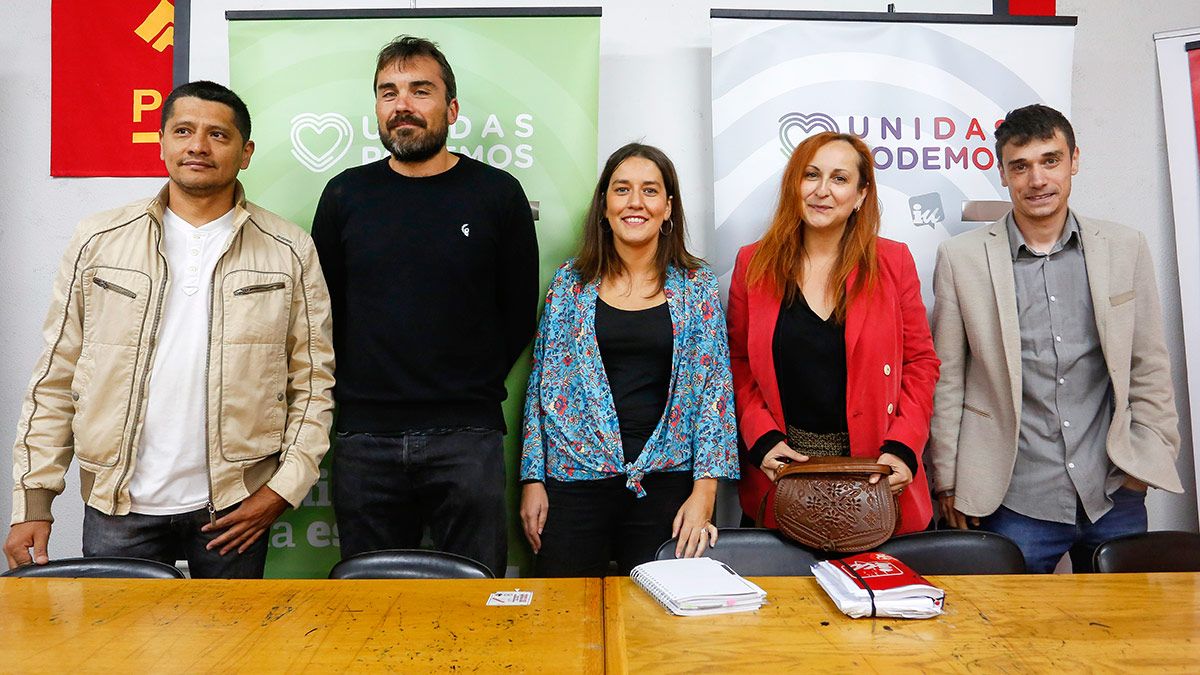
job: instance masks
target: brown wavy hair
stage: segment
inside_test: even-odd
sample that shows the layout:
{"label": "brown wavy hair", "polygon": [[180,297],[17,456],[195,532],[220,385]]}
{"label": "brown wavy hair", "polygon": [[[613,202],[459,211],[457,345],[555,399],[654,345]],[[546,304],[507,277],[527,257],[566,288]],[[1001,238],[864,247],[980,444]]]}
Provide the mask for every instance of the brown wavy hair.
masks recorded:
{"label": "brown wavy hair", "polygon": [[[835,319],[844,324],[848,302],[875,283],[878,273],[876,248],[881,216],[870,148],[856,136],[823,131],[806,139],[797,146],[786,165],[782,179],[779,203],[768,230],[761,239],[748,265],[747,284],[765,283],[787,303],[793,301],[800,290],[803,275],[804,243],[802,180],[817,151],[828,143],[842,141],[851,145],[858,156],[859,189],[867,189],[862,205],[848,220],[840,242],[838,258],[831,272],[831,285],[834,289]],[[857,274],[852,288],[847,292],[847,280],[856,269]]]}
{"label": "brown wavy hair", "polygon": [[584,224],[581,245],[573,266],[584,284],[606,277],[615,277],[628,270],[616,251],[611,227],[606,225],[606,194],[613,175],[621,163],[632,157],[644,158],[654,163],[662,174],[664,190],[670,199],[672,225],[668,234],[660,234],[655,259],[658,285],[655,294],[664,287],[668,266],[674,266],[688,271],[703,267],[704,261],[688,252],[685,243],[686,223],[677,174],[674,165],[664,152],[655,147],[639,143],[630,143],[618,149],[608,158],[593,192],[591,203]]}

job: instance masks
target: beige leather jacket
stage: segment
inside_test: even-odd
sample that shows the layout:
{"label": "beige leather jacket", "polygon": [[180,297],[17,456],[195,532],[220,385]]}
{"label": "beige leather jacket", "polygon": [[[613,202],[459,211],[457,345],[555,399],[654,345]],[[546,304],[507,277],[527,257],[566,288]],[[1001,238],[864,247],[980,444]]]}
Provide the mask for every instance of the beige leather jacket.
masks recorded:
{"label": "beige leather jacket", "polygon": [[[73,456],[79,463],[85,503],[107,514],[124,515],[130,511],[129,486],[141,434],[152,360],[169,279],[162,244],[162,218],[168,197],[166,186],[155,198],[89,217],[79,225],[63,259],[43,331],[45,345],[24,400],[14,450],[13,523],[51,519],[51,500],[65,489],[64,475]],[[207,425],[210,508],[219,510],[238,503],[265,484],[294,506],[299,504],[319,475],[318,466],[329,445],[334,361],[328,293],[310,236],[293,224],[246,201],[240,184],[236,196],[235,230],[212,275],[207,368]]]}

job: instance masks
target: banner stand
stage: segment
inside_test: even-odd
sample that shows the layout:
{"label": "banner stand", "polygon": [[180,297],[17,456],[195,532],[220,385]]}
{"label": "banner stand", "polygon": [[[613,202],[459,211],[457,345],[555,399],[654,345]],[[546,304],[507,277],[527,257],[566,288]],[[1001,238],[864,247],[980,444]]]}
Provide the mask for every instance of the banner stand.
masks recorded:
{"label": "banner stand", "polygon": [[[544,289],[561,263],[573,254],[596,177],[600,10],[584,8],[455,9],[229,11],[229,80],[252,111],[256,149],[251,167],[242,177],[249,199],[307,228],[326,182],[346,168],[384,159],[388,155],[378,138],[372,78],[379,49],[399,34],[420,35],[438,43],[454,70],[458,85],[459,119],[449,130],[449,148],[509,172],[520,181],[535,210],[541,262],[540,275]],[[289,511],[270,529],[267,577],[324,577],[340,557],[326,456],[318,482],[301,508]],[[506,476],[495,477],[506,485],[509,508],[510,569],[529,565],[529,548],[520,529],[518,472],[524,392],[530,366],[527,352],[509,374],[504,412],[508,433],[505,440]]]}
{"label": "banner stand", "polygon": [[1010,109],[1043,102],[1069,115],[1075,17],[1056,17],[842,12],[712,10],[712,101],[715,231],[710,235],[713,269],[727,281],[738,248],[759,239],[774,212],[783,169],[795,145],[815,132],[832,131],[858,135],[872,148],[883,216],[882,236],[908,243],[922,280],[925,305],[932,306],[932,272],[937,247],[944,239],[980,225],[963,219],[963,204],[1008,200],[995,165],[993,131]]}
{"label": "banner stand", "polygon": [[[1200,27],[1154,34],[1158,62],[1175,230],[1175,242],[1178,265],[1178,280],[1182,318],[1190,410],[1185,412],[1185,419],[1190,419],[1193,451],[1200,446],[1200,309],[1200,268],[1195,264],[1200,252]],[[1200,485],[1200,467],[1193,458],[1196,481]],[[1200,495],[1195,495],[1197,506],[1200,510]]]}

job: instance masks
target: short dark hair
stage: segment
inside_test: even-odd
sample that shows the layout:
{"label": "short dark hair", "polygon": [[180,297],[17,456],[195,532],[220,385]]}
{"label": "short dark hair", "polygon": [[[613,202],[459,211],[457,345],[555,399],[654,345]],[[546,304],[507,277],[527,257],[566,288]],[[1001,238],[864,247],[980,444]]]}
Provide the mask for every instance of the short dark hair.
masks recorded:
{"label": "short dark hair", "polygon": [[585,284],[607,276],[616,277],[627,268],[616,251],[612,230],[605,217],[607,192],[613,175],[622,162],[633,157],[645,158],[656,165],[663,177],[663,188],[671,204],[671,225],[668,233],[660,235],[655,262],[659,291],[665,284],[668,266],[673,266],[685,270],[699,269],[705,262],[688,252],[685,244],[686,224],[678,176],[674,164],[664,152],[656,147],[634,142],[617,149],[607,160],[595,187],[584,224],[581,245],[573,266]]}
{"label": "short dark hair", "polygon": [[[430,57],[438,63],[442,72],[442,78],[446,87],[446,100],[447,104],[457,97],[456,80],[452,69],[447,59],[436,43],[424,38],[406,35],[400,35],[393,39],[381,49],[378,55],[375,79],[377,79],[380,72],[390,65],[397,62],[402,64],[413,58],[420,57]],[[374,91],[375,84],[373,80],[371,89]]]}
{"label": "short dark hair", "polygon": [[1067,143],[1069,153],[1073,154],[1075,150],[1075,138],[1072,126],[1065,116],[1057,110],[1043,104],[1033,104],[1010,111],[1002,124],[997,127],[995,133],[995,150],[997,162],[1002,163],[1002,151],[1004,146],[1010,142],[1018,146],[1023,146],[1035,139],[1042,140],[1053,138],[1056,130],[1061,131]]}
{"label": "short dark hair", "polygon": [[251,134],[251,121],[250,114],[246,105],[238,95],[228,88],[212,81],[200,80],[177,86],[167,97],[163,105],[160,126],[160,132],[165,131],[167,121],[172,115],[175,102],[180,98],[191,97],[223,104],[231,108],[234,115],[234,124],[241,135],[243,143],[249,142]]}

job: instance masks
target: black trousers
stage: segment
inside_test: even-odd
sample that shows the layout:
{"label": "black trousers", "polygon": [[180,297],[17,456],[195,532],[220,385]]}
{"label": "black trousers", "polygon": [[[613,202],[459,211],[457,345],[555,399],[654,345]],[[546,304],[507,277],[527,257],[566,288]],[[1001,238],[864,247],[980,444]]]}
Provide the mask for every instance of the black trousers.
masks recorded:
{"label": "black trousers", "polygon": [[498,577],[504,577],[507,565],[506,507],[504,497],[505,469],[503,459],[503,439],[500,431],[480,429],[382,436],[368,433],[340,434],[333,450],[332,475],[334,502],[342,558],[373,550],[419,547],[427,526],[436,549],[472,558],[486,565]]}
{"label": "black trousers", "polygon": [[[174,565],[181,559],[187,559],[189,575],[193,578],[258,579],[263,577],[269,538],[265,532],[244,554],[235,549],[222,556],[219,551],[206,549],[207,544],[221,535],[225,531],[203,532],[199,529],[211,521],[206,508],[175,515],[158,516],[133,513],[123,516],[108,515],[86,505],[83,528],[83,553],[85,557],[103,557],[110,556],[142,558]],[[215,513],[215,517],[220,518],[236,509],[236,505]]]}
{"label": "black trousers", "polygon": [[691,492],[694,483],[690,471],[648,473],[642,482],[646,495],[640,499],[625,486],[626,477],[620,476],[598,480],[568,481],[546,480],[549,509],[541,538],[542,547],[536,559],[535,573],[543,577],[594,577],[608,575],[610,560],[616,560],[620,574],[627,575],[634,566],[654,559],[656,551],[662,543],[670,539],[674,517]]}

